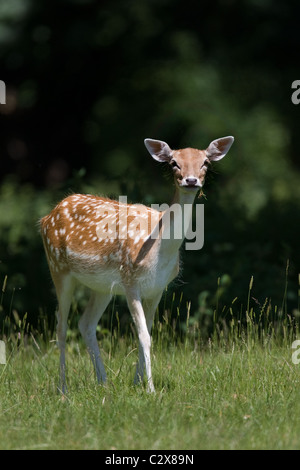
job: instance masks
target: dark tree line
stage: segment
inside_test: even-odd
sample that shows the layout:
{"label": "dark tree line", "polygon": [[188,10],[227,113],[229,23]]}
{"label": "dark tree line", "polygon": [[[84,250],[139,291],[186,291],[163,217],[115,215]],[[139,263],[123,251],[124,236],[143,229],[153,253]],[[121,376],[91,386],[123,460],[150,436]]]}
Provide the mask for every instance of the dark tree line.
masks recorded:
{"label": "dark tree line", "polygon": [[184,277],[174,289],[184,292],[184,300],[192,300],[194,316],[211,315],[217,291],[227,306],[236,295],[244,302],[250,277],[254,276],[254,297],[262,304],[267,297],[280,305],[284,289],[286,263],[289,258],[289,287],[287,293],[290,311],[297,309],[297,276],[299,269],[297,218],[300,203],[298,130],[300,108],[291,101],[293,80],[299,79],[297,61],[299,46],[298,22],[299,6],[297,1],[249,0],[188,1],[176,0],[124,1],[69,0],[32,2],[15,0],[0,8],[0,70],[7,89],[7,104],[0,106],[1,139],[0,144],[0,281],[8,276],[7,289],[2,301],[2,315],[14,306],[21,314],[28,310],[35,319],[42,308],[50,311],[54,302],[36,223],[61,197],[72,191],[94,192],[111,195],[126,194],[130,200],[148,203],[169,201],[172,194],[171,182],[158,165],[153,165],[143,146],[144,137],[163,139],[175,148],[187,146],[203,148],[213,139],[225,135],[234,135],[236,140],[230,156],[212,172],[206,187],[205,216],[205,247],[197,256],[184,252]]}

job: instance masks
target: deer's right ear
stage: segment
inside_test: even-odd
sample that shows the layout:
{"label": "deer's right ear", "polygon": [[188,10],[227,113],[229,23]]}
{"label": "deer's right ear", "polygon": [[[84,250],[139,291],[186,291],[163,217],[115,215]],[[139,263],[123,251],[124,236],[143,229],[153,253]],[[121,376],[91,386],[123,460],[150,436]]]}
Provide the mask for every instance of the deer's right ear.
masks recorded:
{"label": "deer's right ear", "polygon": [[163,141],[148,138],[144,140],[144,142],[146,147],[149,152],[154,159],[160,162],[169,162],[171,158],[171,153],[172,151],[167,143]]}

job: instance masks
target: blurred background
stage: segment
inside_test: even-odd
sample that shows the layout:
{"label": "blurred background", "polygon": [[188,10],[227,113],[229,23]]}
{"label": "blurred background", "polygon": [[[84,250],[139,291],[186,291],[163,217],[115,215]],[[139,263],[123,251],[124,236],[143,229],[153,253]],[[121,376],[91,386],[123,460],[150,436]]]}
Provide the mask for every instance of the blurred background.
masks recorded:
{"label": "blurred background", "polygon": [[[191,302],[190,316],[204,323],[210,321],[217,302],[219,312],[226,312],[233,301],[238,310],[247,303],[248,287],[252,275],[251,304],[261,306],[269,304],[285,307],[288,315],[297,315],[298,305],[300,179],[299,140],[300,107],[292,103],[292,81],[300,79],[299,60],[299,25],[300,3],[295,0],[220,0],[212,1],[172,0],[66,0],[37,2],[33,0],[0,0],[0,79],[6,83],[6,104],[0,104],[0,292],[1,316],[16,314],[21,317],[26,313],[32,324],[41,316],[53,316],[56,301],[36,223],[63,197],[73,192],[86,192],[113,197],[127,194],[129,202],[156,203],[171,202],[174,184],[163,168],[151,159],[143,144],[144,137],[166,140],[172,148],[193,147],[204,149],[215,138],[233,134],[235,142],[227,157],[214,166],[205,186],[206,198],[196,202],[205,204],[205,244],[200,252],[182,252],[183,272],[167,293],[185,316],[187,303]],[[120,312],[126,309],[121,300],[116,300]]]}

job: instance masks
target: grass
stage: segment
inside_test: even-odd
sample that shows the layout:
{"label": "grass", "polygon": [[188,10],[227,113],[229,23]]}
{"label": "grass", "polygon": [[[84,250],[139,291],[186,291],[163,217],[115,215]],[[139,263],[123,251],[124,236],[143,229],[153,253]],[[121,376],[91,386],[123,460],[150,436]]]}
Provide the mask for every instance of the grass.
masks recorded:
{"label": "grass", "polygon": [[102,350],[109,377],[106,387],[96,385],[89,358],[81,344],[73,341],[68,345],[68,372],[69,394],[62,397],[57,392],[58,351],[54,343],[50,343],[44,350],[33,340],[27,346],[20,344],[17,349],[12,349],[6,365],[0,368],[0,449],[241,449],[300,449],[299,393],[300,383],[300,365],[293,364],[291,346],[287,341],[279,345],[271,338],[264,345],[250,342],[241,338],[239,342],[231,341],[216,344],[212,341],[203,348],[198,347],[195,338],[178,342],[157,336],[153,346],[153,371],[157,393],[149,396],[143,388],[131,386],[137,354],[128,338],[119,338],[114,354],[110,354],[109,348]]}
{"label": "grass", "polygon": [[101,345],[103,358],[108,374],[107,386],[97,386],[88,355],[80,339],[74,334],[70,335],[67,351],[69,393],[62,397],[57,391],[59,354],[54,339],[42,333],[31,334],[25,321],[19,321],[15,332],[6,337],[8,358],[6,365],[0,365],[0,449],[77,449],[134,450],[255,449],[300,449],[300,403],[299,399],[300,379],[300,365],[292,362],[292,341],[300,338],[297,321],[281,309],[271,309],[267,303],[250,307],[251,279],[247,304],[244,311],[237,315],[234,301],[227,311],[226,322],[215,313],[213,328],[209,336],[205,337],[199,325],[187,316],[186,333],[177,334],[176,320],[165,314],[161,320],[156,319],[153,337],[153,375],[157,393],[148,395],[142,386],[132,386],[137,353],[135,336],[131,333],[122,336],[118,328],[104,335]]}

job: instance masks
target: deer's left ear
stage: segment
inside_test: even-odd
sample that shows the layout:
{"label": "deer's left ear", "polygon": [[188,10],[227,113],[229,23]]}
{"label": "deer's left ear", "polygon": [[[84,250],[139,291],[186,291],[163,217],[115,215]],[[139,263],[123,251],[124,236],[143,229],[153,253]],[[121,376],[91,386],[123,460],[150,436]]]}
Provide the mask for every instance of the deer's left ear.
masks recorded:
{"label": "deer's left ear", "polygon": [[169,162],[171,158],[171,153],[172,151],[167,143],[163,141],[148,138],[144,140],[144,142],[146,147],[149,152],[154,159],[160,162]]}
{"label": "deer's left ear", "polygon": [[230,136],[225,137],[221,138],[215,140],[211,142],[205,152],[210,161],[217,161],[223,158],[228,152],[230,148],[234,141],[234,137]]}

